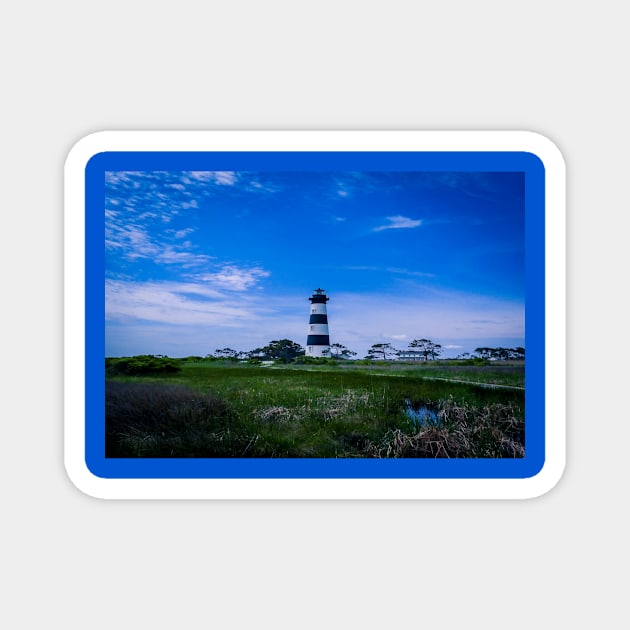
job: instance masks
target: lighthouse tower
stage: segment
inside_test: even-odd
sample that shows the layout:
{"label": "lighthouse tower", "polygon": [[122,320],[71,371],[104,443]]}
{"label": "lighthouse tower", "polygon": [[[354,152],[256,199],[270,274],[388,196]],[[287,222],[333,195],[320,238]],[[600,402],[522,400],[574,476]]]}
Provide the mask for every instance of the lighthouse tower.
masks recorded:
{"label": "lighthouse tower", "polygon": [[322,288],[317,288],[309,299],[311,303],[308,334],[305,352],[306,356],[317,357],[327,356],[330,346],[327,314],[326,303],[329,299]]}

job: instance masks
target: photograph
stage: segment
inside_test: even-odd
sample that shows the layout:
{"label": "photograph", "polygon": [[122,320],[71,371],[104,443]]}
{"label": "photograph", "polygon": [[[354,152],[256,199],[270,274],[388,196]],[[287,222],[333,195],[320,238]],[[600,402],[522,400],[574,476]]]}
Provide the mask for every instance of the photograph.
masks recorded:
{"label": "photograph", "polygon": [[326,161],[315,170],[107,170],[104,174],[105,312],[105,457],[114,458],[521,458],[525,457],[525,218],[525,172],[323,170]]}

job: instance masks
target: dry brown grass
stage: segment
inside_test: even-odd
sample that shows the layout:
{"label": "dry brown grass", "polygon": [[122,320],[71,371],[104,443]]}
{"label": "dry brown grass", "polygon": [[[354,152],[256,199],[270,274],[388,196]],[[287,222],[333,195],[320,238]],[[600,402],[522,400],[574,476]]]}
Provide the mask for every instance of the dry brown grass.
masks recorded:
{"label": "dry brown grass", "polygon": [[521,458],[525,456],[524,441],[524,422],[510,405],[495,404],[486,406],[481,409],[457,404],[450,400],[442,402],[439,413],[439,425],[424,426],[412,433],[405,432],[400,429],[390,429],[378,443],[372,443],[366,448],[367,456],[391,458]]}

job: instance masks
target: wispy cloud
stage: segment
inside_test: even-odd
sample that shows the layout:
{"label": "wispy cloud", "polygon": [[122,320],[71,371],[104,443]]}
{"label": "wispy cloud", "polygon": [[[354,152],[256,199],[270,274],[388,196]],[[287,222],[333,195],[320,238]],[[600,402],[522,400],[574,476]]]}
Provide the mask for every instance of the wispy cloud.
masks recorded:
{"label": "wispy cloud", "polygon": [[195,232],[197,228],[190,227],[189,228],[185,228],[180,230],[169,230],[169,233],[173,235],[176,239],[181,239]]}
{"label": "wispy cloud", "polygon": [[220,283],[153,281],[142,282],[111,279],[106,281],[106,316],[108,320],[139,320],[172,325],[191,325],[237,327],[263,317],[268,310],[263,301],[252,300],[246,293],[236,300],[234,293],[227,294],[221,290]]}
{"label": "wispy cloud", "polygon": [[373,265],[354,265],[342,268],[345,270],[352,271],[364,271],[374,273],[374,272],[381,273],[394,274],[395,276],[399,276],[411,278],[435,278],[436,274],[429,272],[415,270],[411,270],[406,268],[392,267],[381,267]]}
{"label": "wispy cloud", "polygon": [[262,174],[245,172],[223,171],[110,171],[105,174],[106,194],[106,210],[122,210],[132,214],[140,209],[163,221],[168,222],[183,211],[199,208],[202,202],[219,194],[269,194],[281,190],[278,185],[265,180]]}
{"label": "wispy cloud", "polygon": [[150,261],[156,265],[179,266],[185,270],[208,265],[213,257],[203,251],[191,240],[183,240],[198,231],[194,227],[174,228],[176,217],[187,215],[198,211],[205,199],[212,197],[218,189],[236,189],[243,178],[247,188],[253,179],[231,171],[189,171],[173,172],[151,171],[110,171],[105,174],[106,193],[105,198],[105,248],[115,255],[115,260],[130,262]]}
{"label": "wispy cloud", "polygon": [[193,244],[189,241],[180,241],[195,230],[190,229],[177,231],[169,230],[164,232],[151,229],[154,218],[145,216],[136,217],[130,216],[124,221],[120,213],[115,216],[109,216],[106,221],[105,232],[105,246],[107,250],[114,252],[117,258],[121,258],[131,262],[139,260],[150,260],[157,264],[170,265],[180,265],[184,268],[190,268],[200,265],[206,265],[212,260],[211,256],[198,252]]}
{"label": "wispy cloud", "polygon": [[268,277],[271,273],[259,267],[247,268],[242,268],[232,265],[226,265],[215,273],[207,274],[199,277],[203,282],[209,282],[218,287],[232,291],[246,291],[252,288],[257,283],[259,279]]}
{"label": "wispy cloud", "polygon": [[[179,248],[168,245],[163,245],[153,259],[157,264],[178,265],[185,269],[195,268],[199,266],[206,265],[212,260],[212,257],[205,254],[199,254]],[[182,247],[186,247],[185,243]]]}
{"label": "wispy cloud", "polygon": [[362,173],[357,173],[349,172],[335,176],[333,182],[333,197],[340,199],[347,199],[353,197],[357,192],[365,190],[368,185],[369,187],[369,177]]}
{"label": "wispy cloud", "polygon": [[400,215],[390,216],[386,217],[388,223],[373,228],[373,232],[377,232],[389,229],[406,229],[419,227],[422,223],[422,221],[418,219],[414,219]]}
{"label": "wispy cloud", "polygon": [[385,269],[391,273],[406,276],[417,277],[434,278],[435,274],[427,272],[424,272],[406,269],[404,268],[389,267]]}
{"label": "wispy cloud", "polygon": [[398,187],[392,184],[387,178],[380,177],[375,173],[347,171],[335,174],[332,180],[332,186],[329,192],[329,198],[336,200],[345,200],[372,195],[377,192],[387,194]]}
{"label": "wispy cloud", "polygon": [[239,174],[231,171],[187,171],[180,175],[182,183],[177,186],[183,186],[183,190],[186,184],[190,184],[196,182],[202,182],[208,184],[215,184],[221,186],[234,186],[239,180]]}

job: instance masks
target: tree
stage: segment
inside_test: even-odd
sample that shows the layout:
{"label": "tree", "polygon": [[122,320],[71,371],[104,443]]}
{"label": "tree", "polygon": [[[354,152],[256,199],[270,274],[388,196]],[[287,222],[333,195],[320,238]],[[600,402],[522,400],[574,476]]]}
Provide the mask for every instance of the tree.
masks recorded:
{"label": "tree", "polygon": [[332,358],[336,358],[347,359],[351,357],[356,355],[357,353],[350,350],[345,346],[339,343],[335,343],[330,346],[330,350],[327,352]]}
{"label": "tree", "polygon": [[238,358],[239,352],[230,348],[225,348],[221,349],[215,349],[215,357],[231,359],[235,359]]}
{"label": "tree", "polygon": [[416,348],[424,357],[426,361],[430,358],[434,360],[441,354],[442,350],[442,346],[431,341],[431,340],[422,338],[424,339],[414,339],[409,345],[410,348]]}
{"label": "tree", "polygon": [[266,356],[261,347],[258,347],[253,349],[246,353],[248,359],[253,360],[258,360],[266,358]]}
{"label": "tree", "polygon": [[395,357],[398,351],[389,343],[378,343],[372,345],[367,354],[366,359],[379,360],[385,360],[390,359]]}
{"label": "tree", "polygon": [[492,355],[493,348],[485,347],[479,347],[474,349],[474,351],[480,358],[485,359],[489,359]]}
{"label": "tree", "polygon": [[480,347],[475,349],[475,353],[483,359],[508,360],[509,359],[525,359],[525,348],[521,347],[513,348],[507,348],[499,347],[495,348],[489,347]]}
{"label": "tree", "polygon": [[298,344],[288,339],[283,339],[279,340],[273,340],[266,346],[257,349],[250,354],[256,353],[257,356],[262,355],[271,360],[276,360],[283,359],[287,363],[289,363],[291,359],[304,354],[304,349]]}

